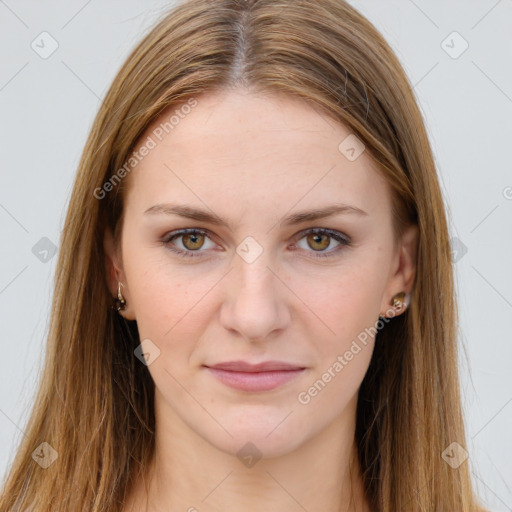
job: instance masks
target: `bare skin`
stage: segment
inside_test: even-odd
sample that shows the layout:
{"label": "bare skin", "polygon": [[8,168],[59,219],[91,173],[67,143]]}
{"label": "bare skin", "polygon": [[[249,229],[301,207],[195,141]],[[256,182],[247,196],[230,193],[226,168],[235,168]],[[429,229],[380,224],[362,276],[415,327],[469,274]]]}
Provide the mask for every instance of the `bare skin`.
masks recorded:
{"label": "bare skin", "polygon": [[[240,90],[212,93],[197,98],[198,104],[144,158],[132,172],[126,201],[121,243],[116,252],[109,230],[104,237],[110,290],[115,297],[119,280],[128,306],[122,316],[137,322],[141,340],[151,339],[150,353],[158,356],[147,366],[155,383],[156,455],[145,476],[150,483],[148,496],[140,480],[131,492],[124,511],[172,512],[307,511],[369,512],[355,451],[354,438],[358,390],[370,363],[374,342],[371,334],[363,344],[358,335],[377,323],[379,315],[389,311],[391,298],[400,291],[411,292],[415,275],[417,228],[412,227],[396,242],[392,231],[391,194],[387,183],[365,151],[351,162],[337,147],[351,132],[297,99]],[[235,359],[256,363],[277,359],[305,368],[293,379],[267,392],[234,389],[218,379],[206,366]],[[158,203],[173,203],[201,209],[227,221],[229,227],[164,213],[144,213]],[[288,226],[280,221],[291,214],[341,203],[360,209],[365,213],[347,212]],[[349,246],[315,230],[325,228],[350,238]],[[193,234],[170,237],[186,227],[204,231]],[[143,140],[168,116],[167,112],[147,130]],[[308,391],[319,378],[324,385],[316,391]],[[243,446],[250,458],[236,457]],[[170,248],[193,254],[182,257]],[[259,255],[250,263],[243,255]],[[333,364],[343,356],[342,369]]]}

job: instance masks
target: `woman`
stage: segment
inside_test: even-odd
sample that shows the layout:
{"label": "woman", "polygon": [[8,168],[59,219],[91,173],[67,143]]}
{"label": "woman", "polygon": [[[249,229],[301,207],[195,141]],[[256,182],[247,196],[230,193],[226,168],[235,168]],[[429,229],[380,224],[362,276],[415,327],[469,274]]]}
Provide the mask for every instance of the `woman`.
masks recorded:
{"label": "woman", "polygon": [[61,240],[45,369],[34,409],[0,499],[0,510],[166,511],[251,510],[366,511],[483,511],[472,490],[457,375],[456,308],[445,211],[428,137],[410,85],[395,55],[376,29],[352,7],[339,0],[276,2],[272,1],[192,0],[175,7],[139,44],[118,73],[97,116],[81,160]]}

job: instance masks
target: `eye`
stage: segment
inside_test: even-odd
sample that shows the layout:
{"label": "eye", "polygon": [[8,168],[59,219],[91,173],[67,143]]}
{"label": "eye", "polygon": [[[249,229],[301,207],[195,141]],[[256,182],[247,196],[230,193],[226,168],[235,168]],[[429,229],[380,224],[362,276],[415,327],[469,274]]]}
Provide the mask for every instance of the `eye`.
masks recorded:
{"label": "eye", "polygon": [[[181,256],[185,256],[192,257],[196,256],[195,252],[204,252],[199,250],[205,246],[204,240],[209,238],[206,231],[197,229],[184,229],[170,234],[170,236],[166,236],[162,241],[169,249]],[[176,239],[182,239],[177,248],[172,242]],[[212,241],[212,246],[205,248],[208,249],[213,248],[215,245]]]}
{"label": "eye", "polygon": [[[343,249],[344,246],[350,246],[350,241],[349,237],[340,232],[323,228],[314,228],[302,233],[299,241],[305,239],[306,241],[306,249],[310,247],[314,251],[307,251],[316,253],[314,257],[329,257]],[[332,250],[326,251],[330,246]],[[333,239],[336,243],[332,243]]]}

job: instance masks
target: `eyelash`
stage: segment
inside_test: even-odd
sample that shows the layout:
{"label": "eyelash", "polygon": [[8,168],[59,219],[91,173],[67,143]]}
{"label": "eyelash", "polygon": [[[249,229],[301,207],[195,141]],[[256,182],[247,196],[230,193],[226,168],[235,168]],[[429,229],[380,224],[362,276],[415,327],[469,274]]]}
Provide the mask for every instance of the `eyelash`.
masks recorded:
{"label": "eyelash", "polygon": [[[305,251],[315,253],[315,258],[321,258],[330,257],[334,254],[336,254],[345,247],[350,246],[351,242],[347,236],[339,232],[325,228],[312,228],[298,234],[297,242],[309,234],[315,234],[326,235],[340,243],[341,244],[334,249],[326,252],[316,251]],[[171,241],[184,235],[189,234],[199,234],[207,236],[209,239],[208,231],[200,229],[190,228],[170,233],[163,238],[162,241],[167,248],[181,257],[201,257],[194,253],[203,252],[199,250],[195,251],[189,250],[186,251],[172,247]]]}

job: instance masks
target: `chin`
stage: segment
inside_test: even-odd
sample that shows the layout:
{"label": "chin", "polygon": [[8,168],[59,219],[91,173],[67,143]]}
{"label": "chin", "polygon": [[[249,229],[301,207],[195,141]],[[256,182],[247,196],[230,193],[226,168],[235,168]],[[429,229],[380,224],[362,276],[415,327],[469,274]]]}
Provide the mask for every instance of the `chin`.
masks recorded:
{"label": "chin", "polygon": [[[271,439],[271,436],[265,437],[266,433],[258,437],[257,433],[253,434],[247,431],[247,435],[243,434],[234,434],[233,438],[228,440],[224,438],[221,443],[217,444],[215,439],[211,441],[216,448],[239,459],[246,467],[251,467],[250,459],[246,457],[253,457],[254,462],[260,459],[270,459],[287,455],[295,450],[301,444],[300,440],[295,440],[288,437],[285,439]],[[248,459],[248,462],[243,462]]]}
{"label": "chin", "polygon": [[307,440],[306,436],[307,428],[304,422],[297,422],[297,418],[293,418],[292,408],[275,410],[264,414],[264,407],[259,407],[252,412],[245,406],[238,419],[227,420],[226,416],[221,423],[232,436],[226,435],[222,432],[214,433],[210,431],[206,437],[209,442],[220,450],[235,456],[242,456],[246,453],[265,458],[272,458],[282,456],[291,452]]}

